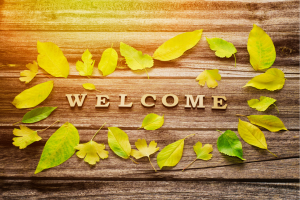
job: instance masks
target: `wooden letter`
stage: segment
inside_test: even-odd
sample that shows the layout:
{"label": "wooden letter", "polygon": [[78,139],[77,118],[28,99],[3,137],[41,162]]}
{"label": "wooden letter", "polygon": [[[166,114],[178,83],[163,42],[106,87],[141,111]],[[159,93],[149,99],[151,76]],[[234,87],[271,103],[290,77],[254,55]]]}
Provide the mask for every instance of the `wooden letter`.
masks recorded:
{"label": "wooden letter", "polygon": [[[86,94],[66,94],[66,96],[70,105],[70,107],[74,107],[77,103],[78,107],[82,107],[84,101],[86,96],[88,95]],[[79,100],[79,95],[83,96],[81,98],[81,100]],[[72,96],[76,97],[75,98],[75,99],[73,102]]]}
{"label": "wooden letter", "polygon": [[[199,106],[198,104],[197,108],[205,108],[205,106],[203,104],[203,100],[205,96],[206,95],[197,95],[197,97],[195,101],[194,100],[192,95],[185,95],[186,99],[186,103],[185,108],[192,108],[190,107],[196,108],[197,102],[199,102]],[[191,102],[191,106],[190,104]]]}
{"label": "wooden letter", "polygon": [[121,97],[121,101],[119,107],[123,107],[121,108],[128,107],[126,108],[131,107],[132,107],[133,103],[132,102],[129,104],[125,105],[125,99],[127,95],[128,94],[120,94],[119,96]]}
{"label": "wooden letter", "polygon": [[[163,95],[162,102],[165,107],[174,107],[178,104],[179,100],[178,102],[178,97],[176,95],[172,94],[168,94],[164,96]],[[173,104],[171,104],[167,103],[167,99],[168,97],[172,97],[174,101]]]}
{"label": "wooden letter", "polygon": [[101,108],[105,107],[109,107],[110,103],[108,101],[105,105],[106,99],[109,100],[109,96],[107,95],[96,95],[97,101],[97,105],[96,103],[95,107],[103,107]]}
{"label": "wooden letter", "polygon": [[214,107],[213,105],[212,109],[225,109],[227,108],[227,104],[226,104],[222,106],[223,102],[221,101],[224,100],[224,102],[227,100],[225,96],[212,96],[214,103]]}
{"label": "wooden letter", "polygon": [[141,100],[141,104],[145,107],[154,107],[155,105],[155,103],[149,104],[148,105],[145,101],[147,97],[152,97],[155,102],[156,100],[156,95],[148,94],[146,94],[142,96]]}

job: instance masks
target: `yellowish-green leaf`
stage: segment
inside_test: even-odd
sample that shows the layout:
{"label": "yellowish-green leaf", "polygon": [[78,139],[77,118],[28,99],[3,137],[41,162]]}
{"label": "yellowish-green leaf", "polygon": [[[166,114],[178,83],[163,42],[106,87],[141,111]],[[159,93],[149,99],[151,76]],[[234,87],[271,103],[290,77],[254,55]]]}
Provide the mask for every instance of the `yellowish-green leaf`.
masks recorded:
{"label": "yellowish-green leaf", "polygon": [[51,75],[55,77],[63,77],[67,78],[67,77],[69,73],[69,65],[67,60],[63,53],[57,45],[51,42],[47,42],[43,43],[38,41],[37,44],[38,54],[39,52],[38,58],[37,56],[38,65]]}
{"label": "yellowish-green leaf", "polygon": [[206,81],[208,87],[210,88],[214,88],[218,86],[218,84],[216,80],[221,80],[221,75],[220,77],[219,70],[217,69],[213,69],[215,70],[205,70],[201,73],[200,73],[196,79],[198,82],[199,80],[199,85],[204,86]]}
{"label": "yellowish-green leaf", "polygon": [[144,128],[146,130],[155,130],[159,128],[163,125],[164,121],[164,115],[162,116],[160,116],[154,113],[151,113],[147,115],[144,119],[142,123],[142,127],[140,128]]}
{"label": "yellowish-green leaf", "polygon": [[98,65],[98,69],[102,72],[103,76],[106,76],[114,72],[117,66],[118,56],[117,52],[112,48],[107,48],[103,53],[100,61]]}
{"label": "yellowish-green leaf", "polygon": [[249,115],[251,116],[247,116],[247,117],[251,123],[259,126],[263,127],[272,132],[277,132],[281,130],[287,130],[287,129],[283,123],[278,117],[271,115]]}
{"label": "yellowish-green leaf", "polygon": [[91,83],[85,83],[81,85],[87,90],[95,90],[99,92],[100,92],[100,91],[96,89],[95,85]]}
{"label": "yellowish-green leaf", "polygon": [[41,108],[36,108],[28,112],[24,115],[22,119],[22,123],[34,123],[42,120],[48,117],[57,107],[39,107]]}
{"label": "yellowish-green leaf", "polygon": [[186,32],[178,35],[170,39],[164,43],[154,52],[153,57],[154,59],[164,61],[169,61],[177,58],[183,55],[184,52],[192,48],[198,43],[201,38],[202,33],[203,29],[199,30],[196,30],[192,32]]}
{"label": "yellowish-green leaf", "polygon": [[27,127],[22,125],[20,125],[20,129],[16,129],[16,127],[13,131],[13,134],[19,137],[14,137],[13,140],[13,145],[19,147],[19,149],[23,149],[34,142],[39,141],[42,139],[37,133],[37,131],[34,131]]}
{"label": "yellowish-green leaf", "polygon": [[93,72],[93,68],[94,66],[95,60],[92,59],[92,55],[89,51],[88,49],[83,53],[82,57],[82,61],[77,61],[76,64],[76,68],[80,75],[83,76],[91,76]]}
{"label": "yellowish-green leaf", "polygon": [[15,107],[19,109],[24,108],[29,108],[34,107],[41,103],[42,102],[48,97],[51,92],[53,88],[53,81],[47,81],[49,82],[42,83],[25,90],[19,94],[15,97],[12,103]]}
{"label": "yellowish-green leaf", "polygon": [[97,161],[98,163],[101,157],[101,159],[109,158],[108,157],[108,151],[105,150],[105,145],[103,144],[98,144],[98,143],[91,140],[92,141],[90,141],[86,143],[77,145],[75,148],[76,150],[80,150],[75,154],[80,158],[86,158],[83,160],[91,165],[95,165]]}
{"label": "yellowish-green leaf", "polygon": [[270,98],[271,97],[261,96],[259,100],[257,99],[252,99],[247,101],[248,105],[252,108],[256,109],[258,111],[264,111],[270,106],[276,102],[276,99]]}
{"label": "yellowish-green leaf", "polygon": [[253,28],[250,32],[247,45],[247,49],[249,53],[250,57],[250,62],[252,66],[256,71],[258,70],[262,70],[267,69],[272,66],[276,58],[276,53],[274,45],[271,38],[268,35],[263,29],[254,24],[253,23]]}
{"label": "yellowish-green leaf", "polygon": [[270,69],[269,69],[263,74],[258,75],[251,79],[244,87],[250,86],[254,87],[258,89],[266,89],[272,91],[282,89],[284,85],[285,81],[284,74],[281,70],[274,68]]}
{"label": "yellowish-green leaf", "polygon": [[25,82],[26,84],[28,83],[37,75],[38,71],[38,66],[36,61],[33,61],[33,63],[30,63],[25,66],[30,70],[25,70],[21,72],[20,71],[20,76],[22,76],[18,79],[22,82]]}
{"label": "yellowish-green leaf", "polygon": [[108,143],[112,151],[117,155],[122,158],[126,159],[130,158],[131,150],[131,146],[129,142],[128,135],[122,130],[116,127],[108,127]]}

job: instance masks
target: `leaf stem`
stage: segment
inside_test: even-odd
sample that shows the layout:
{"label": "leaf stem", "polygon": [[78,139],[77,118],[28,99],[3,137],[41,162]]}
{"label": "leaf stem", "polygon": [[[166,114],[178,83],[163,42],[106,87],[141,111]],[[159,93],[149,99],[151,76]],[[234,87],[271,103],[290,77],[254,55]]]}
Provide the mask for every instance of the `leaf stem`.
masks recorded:
{"label": "leaf stem", "polygon": [[223,134],[224,133],[219,130],[215,130],[217,131]]}
{"label": "leaf stem", "polygon": [[187,137],[195,136],[195,134],[191,134],[187,136],[183,139],[189,138]]}
{"label": "leaf stem", "polygon": [[11,125],[15,125],[21,123],[23,121],[18,121],[20,122],[17,122]]}
{"label": "leaf stem", "polygon": [[279,113],[278,107],[277,107],[275,103],[272,105],[274,105],[278,113]]}
{"label": "leaf stem", "polygon": [[247,116],[239,114],[236,114],[236,116],[244,117],[248,117]]}
{"label": "leaf stem", "polygon": [[235,59],[235,68],[236,66],[236,58],[235,54],[233,54]]}
{"label": "leaf stem", "polygon": [[56,123],[60,121],[61,120],[57,120],[57,121],[53,123],[49,126],[47,128],[40,130],[36,130],[42,132],[46,130],[52,126]]}
{"label": "leaf stem", "polygon": [[183,171],[193,164],[197,159],[197,156],[195,160],[194,160],[184,168],[183,168],[182,172]]}
{"label": "leaf stem", "polygon": [[103,127],[106,123],[106,121],[94,135],[91,140],[91,142],[94,138]]}
{"label": "leaf stem", "polygon": [[267,151],[273,155],[273,156],[278,157],[276,155],[267,149]]}
{"label": "leaf stem", "polygon": [[101,91],[97,89],[94,90],[96,91],[100,93],[101,93]]}
{"label": "leaf stem", "polygon": [[136,164],[139,164],[135,161],[134,161],[130,156],[129,159]]}
{"label": "leaf stem", "polygon": [[149,80],[149,76],[147,71],[146,68],[144,68],[148,78]]}
{"label": "leaf stem", "polygon": [[151,165],[155,171],[156,173],[157,171],[153,165],[151,161],[149,155],[148,157],[149,161]]}

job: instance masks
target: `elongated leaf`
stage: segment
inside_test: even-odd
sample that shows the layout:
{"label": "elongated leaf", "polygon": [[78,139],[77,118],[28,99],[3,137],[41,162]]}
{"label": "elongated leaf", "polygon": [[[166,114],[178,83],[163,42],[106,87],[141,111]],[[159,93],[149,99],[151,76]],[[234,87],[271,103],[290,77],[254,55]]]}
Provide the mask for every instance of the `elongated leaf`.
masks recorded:
{"label": "elongated leaf", "polygon": [[26,85],[28,83],[37,75],[38,71],[38,66],[36,61],[33,61],[33,63],[30,63],[25,66],[30,70],[25,70],[21,72],[20,71],[20,76],[22,76],[18,79],[22,82],[25,82]]}
{"label": "elongated leaf", "polygon": [[198,43],[201,38],[202,33],[203,29],[199,30],[196,30],[192,32],[186,32],[178,35],[170,39],[164,43],[154,52],[153,57],[154,59],[164,61],[169,61],[177,58],[183,55],[184,52],[192,48]]}
{"label": "elongated leaf", "polygon": [[271,115],[249,115],[251,116],[247,116],[247,117],[251,123],[265,128],[272,132],[277,132],[281,130],[287,130],[287,129],[283,123],[278,117]]}
{"label": "elongated leaf", "polygon": [[102,72],[103,76],[106,76],[114,72],[117,66],[118,56],[117,52],[112,48],[107,48],[103,53],[100,61],[98,65],[98,69]]}
{"label": "elongated leaf", "polygon": [[144,119],[142,123],[142,127],[140,128],[144,128],[146,130],[155,130],[159,128],[163,125],[164,121],[164,116],[160,116],[154,113],[151,113],[147,115]]}
{"label": "elongated leaf", "polygon": [[270,98],[271,97],[261,96],[259,100],[257,99],[252,99],[247,101],[247,102],[250,107],[255,109],[259,111],[265,111],[268,107],[276,102],[276,99]]}
{"label": "elongated leaf", "polygon": [[57,107],[39,107],[41,108],[36,108],[28,112],[23,116],[22,123],[34,123],[42,120],[48,117]]}
{"label": "elongated leaf", "polygon": [[284,85],[285,81],[284,74],[281,70],[274,68],[270,69],[269,69],[263,74],[258,75],[251,79],[244,87],[250,86],[254,87],[258,89],[266,89],[272,91],[282,89]]}
{"label": "elongated leaf", "polygon": [[41,103],[42,102],[48,97],[51,92],[53,88],[53,81],[49,81],[37,85],[25,90],[19,94],[15,97],[12,103],[15,107],[19,109],[24,108],[29,108],[34,107]]}
{"label": "elongated leaf", "polygon": [[272,66],[276,58],[276,53],[274,45],[271,38],[266,34],[264,30],[257,26],[257,25],[253,24],[253,28],[250,33],[249,36],[247,45],[247,49],[249,53],[250,57],[250,62],[252,66],[255,70],[262,70],[267,69]]}
{"label": "elongated leaf", "polygon": [[20,129],[16,129],[16,127],[13,131],[13,134],[19,137],[14,137],[13,140],[13,145],[19,147],[19,149],[23,149],[34,142],[39,141],[42,139],[37,133],[37,131],[34,131],[29,128],[25,126],[20,125]]}
{"label": "elongated leaf", "polygon": [[130,157],[131,151],[131,146],[129,142],[128,136],[125,132],[120,129],[116,127],[108,127],[108,143],[111,149],[114,153],[120,157],[127,159]]}
{"label": "elongated leaf", "polygon": [[89,51],[88,49],[83,53],[82,57],[82,61],[77,61],[76,64],[76,68],[80,75],[83,76],[91,76],[93,72],[93,68],[94,66],[95,60],[92,59],[92,55]]}
{"label": "elongated leaf", "polygon": [[69,65],[67,60],[63,53],[57,45],[51,42],[47,42],[43,43],[38,41],[37,44],[38,54],[39,52],[38,58],[37,56],[38,65],[51,75],[55,77],[63,77],[67,78],[67,77],[69,73]]}
{"label": "elongated leaf", "polygon": [[210,88],[214,88],[218,86],[218,84],[216,80],[221,80],[221,75],[220,77],[219,70],[217,69],[213,69],[215,70],[205,70],[201,73],[200,73],[196,79],[198,82],[199,80],[199,85],[204,86],[205,86],[205,82],[206,82],[208,87]]}
{"label": "elongated leaf", "polygon": [[94,84],[90,83],[85,83],[81,85],[87,90],[97,90]]}
{"label": "elongated leaf", "polygon": [[79,135],[77,130],[71,123],[67,122],[61,126],[48,140],[46,143],[41,156],[40,160],[36,169],[35,174],[39,173],[45,169],[51,168],[57,166],[61,164],[70,158],[75,152],[75,148],[79,143]]}

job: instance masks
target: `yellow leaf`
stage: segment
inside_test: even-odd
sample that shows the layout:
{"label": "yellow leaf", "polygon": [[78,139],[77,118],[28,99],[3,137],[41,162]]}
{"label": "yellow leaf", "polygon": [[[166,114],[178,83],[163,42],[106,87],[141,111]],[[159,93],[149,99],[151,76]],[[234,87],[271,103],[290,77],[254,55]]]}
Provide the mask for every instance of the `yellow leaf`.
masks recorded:
{"label": "yellow leaf", "polygon": [[25,90],[19,94],[15,97],[12,103],[15,107],[19,109],[22,108],[29,108],[34,107],[41,103],[42,102],[48,97],[51,92],[53,88],[53,81],[49,81],[37,85]]}
{"label": "yellow leaf", "polygon": [[105,149],[105,145],[103,144],[99,144],[93,141],[89,141],[89,142],[82,144],[77,145],[75,148],[76,150],[80,150],[75,154],[80,158],[86,158],[83,160],[91,165],[95,165],[97,161],[98,163],[101,157],[101,159],[109,158],[108,157],[108,151],[104,150]]}
{"label": "yellow leaf", "polygon": [[106,76],[114,72],[117,66],[118,56],[117,52],[112,48],[107,48],[103,53],[100,61],[98,65],[98,69],[102,72],[103,76]]}
{"label": "yellow leaf", "polygon": [[67,77],[69,73],[69,65],[67,60],[63,53],[57,45],[51,42],[47,42],[43,43],[38,41],[37,44],[38,54],[39,52],[38,58],[37,56],[38,65],[51,75],[55,77],[63,77],[67,78]]}
{"label": "yellow leaf", "polygon": [[152,154],[158,151],[159,150],[158,146],[156,149],[157,143],[155,141],[151,141],[148,147],[145,139],[138,139],[135,143],[136,148],[140,151],[137,151],[133,149],[131,152],[131,156],[135,157],[137,159],[144,157],[148,157]]}
{"label": "yellow leaf", "polygon": [[164,43],[154,52],[153,57],[154,59],[164,61],[169,61],[177,58],[181,56],[186,51],[192,48],[198,43],[201,38],[202,33],[203,29],[199,30],[196,30],[192,32],[186,32],[178,35],[170,39]]}
{"label": "yellow leaf", "polygon": [[213,69],[215,70],[204,70],[201,74],[200,73],[196,79],[198,82],[199,80],[199,85],[204,86],[205,84],[205,82],[207,82],[207,86],[210,88],[214,88],[218,86],[218,84],[216,80],[221,80],[221,77],[219,73],[218,69]]}
{"label": "yellow leaf", "polygon": [[38,141],[42,139],[37,133],[37,131],[34,131],[29,128],[25,126],[20,125],[20,129],[16,129],[16,127],[13,131],[13,134],[16,136],[20,136],[18,137],[14,137],[13,140],[13,145],[19,147],[19,149],[23,149],[34,142]]}
{"label": "yellow leaf", "polygon": [[25,82],[26,84],[30,82],[36,75],[38,72],[38,66],[36,61],[33,61],[32,65],[31,63],[30,63],[25,66],[30,70],[25,70],[21,72],[20,71],[20,76],[22,76],[18,79],[22,82]]}
{"label": "yellow leaf", "polygon": [[83,76],[91,76],[93,72],[93,69],[95,61],[93,60],[92,59],[92,55],[89,51],[88,49],[83,53],[82,57],[82,61],[77,61],[76,64],[76,68],[80,75]]}
{"label": "yellow leaf", "polygon": [[100,92],[100,91],[96,89],[95,85],[91,83],[85,83],[81,85],[87,90],[95,90],[99,92]]}

